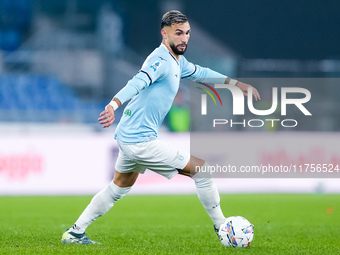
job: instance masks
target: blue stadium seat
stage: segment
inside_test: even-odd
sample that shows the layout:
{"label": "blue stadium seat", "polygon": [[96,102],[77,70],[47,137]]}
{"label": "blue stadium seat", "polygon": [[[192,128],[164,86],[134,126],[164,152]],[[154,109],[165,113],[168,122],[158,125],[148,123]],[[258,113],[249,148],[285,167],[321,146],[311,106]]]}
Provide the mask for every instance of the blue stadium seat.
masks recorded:
{"label": "blue stadium seat", "polygon": [[[73,92],[71,88],[63,84],[57,79],[39,75],[22,75],[12,75],[0,76],[0,111],[2,117],[0,121],[22,121],[22,119],[29,121],[57,122],[61,121],[78,122],[95,122],[99,113],[106,105],[102,102],[84,102]],[[5,120],[3,116],[9,116]]]}

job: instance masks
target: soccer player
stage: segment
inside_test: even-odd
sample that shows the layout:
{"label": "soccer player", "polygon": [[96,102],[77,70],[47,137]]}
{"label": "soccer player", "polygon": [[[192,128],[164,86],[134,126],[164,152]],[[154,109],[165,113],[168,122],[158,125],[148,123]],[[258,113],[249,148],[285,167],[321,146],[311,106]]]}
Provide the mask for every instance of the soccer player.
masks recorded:
{"label": "soccer player", "polygon": [[252,94],[256,100],[260,99],[258,91],[247,84],[243,83],[211,70],[187,61],[184,55],[191,32],[189,23],[185,15],[178,11],[169,11],[163,15],[161,22],[162,43],[146,59],[141,69],[113,98],[100,115],[99,121],[103,128],[108,128],[115,121],[115,110],[124,103],[131,99],[125,108],[124,113],[116,129],[115,135],[119,148],[119,152],[115,167],[114,179],[108,186],[94,196],[90,203],[70,229],[66,230],[62,236],[62,243],[97,243],[85,236],[85,230],[93,221],[107,212],[113,207],[114,203],[127,194],[135,182],[139,174],[149,169],[170,179],[178,173],[192,178],[196,186],[198,197],[209,215],[214,225],[216,232],[225,219],[220,206],[220,199],[218,191],[212,178],[200,172],[196,173],[194,169],[206,168],[209,164],[201,159],[194,157],[190,153],[158,139],[158,130],[170,108],[178,90],[181,77],[204,83],[220,83],[233,84],[239,87],[247,96],[248,87],[252,88]]}

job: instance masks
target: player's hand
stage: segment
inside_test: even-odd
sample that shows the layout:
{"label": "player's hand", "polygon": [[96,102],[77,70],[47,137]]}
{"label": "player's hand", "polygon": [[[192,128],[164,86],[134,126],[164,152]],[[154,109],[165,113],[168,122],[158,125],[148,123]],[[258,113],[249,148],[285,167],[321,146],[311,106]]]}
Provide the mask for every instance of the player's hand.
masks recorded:
{"label": "player's hand", "polygon": [[256,101],[261,100],[259,93],[256,88],[255,88],[248,84],[244,83],[243,83],[239,81],[236,85],[236,86],[240,88],[245,96],[248,96],[248,88],[251,88],[252,93],[252,97],[253,95]]}
{"label": "player's hand", "polygon": [[101,118],[98,118],[99,123],[101,124],[103,128],[107,128],[108,127],[114,122],[115,118],[114,110],[112,106],[111,105],[107,105],[104,111],[100,113]]}

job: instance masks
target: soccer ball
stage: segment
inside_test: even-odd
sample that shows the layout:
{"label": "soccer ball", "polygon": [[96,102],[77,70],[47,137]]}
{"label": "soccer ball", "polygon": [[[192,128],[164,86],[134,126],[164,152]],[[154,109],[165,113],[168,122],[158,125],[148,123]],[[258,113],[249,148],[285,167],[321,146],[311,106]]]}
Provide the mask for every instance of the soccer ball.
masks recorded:
{"label": "soccer ball", "polygon": [[248,220],[243,217],[239,216],[230,216],[232,217],[228,217],[225,221],[220,227],[218,235],[222,244],[223,245],[227,247],[237,247],[241,248],[249,246],[253,238],[254,234],[254,227]]}

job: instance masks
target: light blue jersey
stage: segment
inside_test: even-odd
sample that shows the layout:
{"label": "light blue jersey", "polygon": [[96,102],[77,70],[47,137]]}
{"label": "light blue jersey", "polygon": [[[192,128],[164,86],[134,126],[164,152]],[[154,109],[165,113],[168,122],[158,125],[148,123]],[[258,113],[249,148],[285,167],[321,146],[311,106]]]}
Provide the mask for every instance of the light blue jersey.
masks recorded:
{"label": "light blue jersey", "polygon": [[[158,137],[158,131],[164,119],[171,107],[178,90],[181,78],[193,79],[197,82],[209,83],[223,83],[227,77],[212,70],[195,65],[187,61],[184,56],[180,56],[178,61],[163,44],[162,44],[152,52],[147,58],[138,74],[132,78],[122,90],[117,93],[116,97],[123,103],[131,99],[125,109],[122,117],[116,129],[115,135],[115,139],[124,144],[132,144],[154,140]],[[216,79],[214,82],[210,79]]]}

